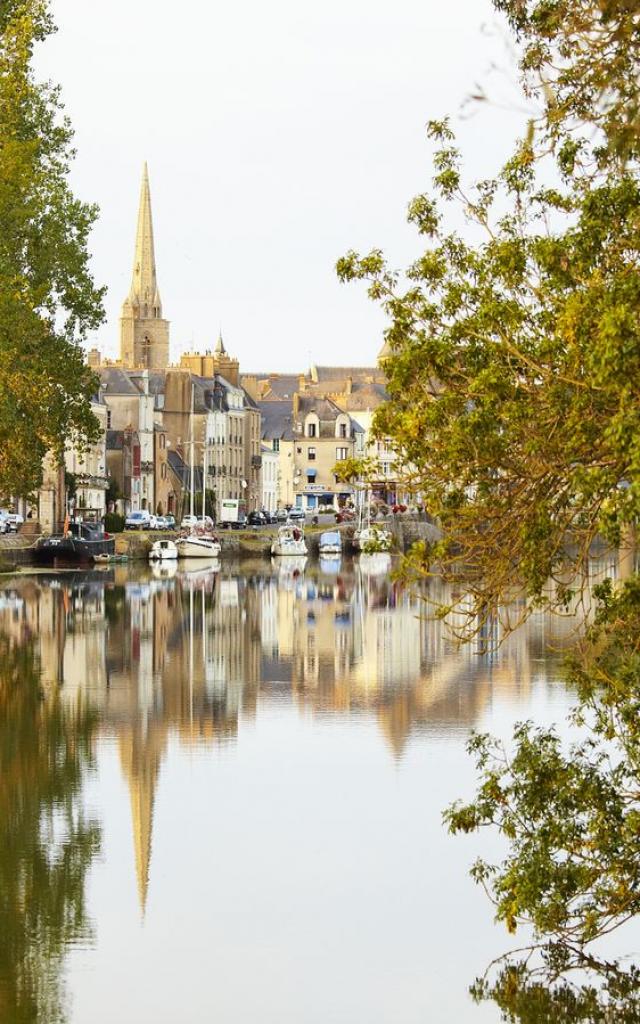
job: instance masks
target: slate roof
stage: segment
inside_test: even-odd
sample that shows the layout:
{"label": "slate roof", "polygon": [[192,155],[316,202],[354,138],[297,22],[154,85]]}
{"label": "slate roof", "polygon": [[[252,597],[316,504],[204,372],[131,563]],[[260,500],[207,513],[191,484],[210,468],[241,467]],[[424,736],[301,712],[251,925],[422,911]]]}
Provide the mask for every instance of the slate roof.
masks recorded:
{"label": "slate roof", "polygon": [[100,378],[103,393],[121,395],[139,395],[139,390],[133,382],[127,372],[117,367],[101,367],[96,370]]}
{"label": "slate roof", "polygon": [[262,416],[262,438],[271,441],[275,439],[286,440],[293,440],[292,417],[293,402],[289,400],[283,401],[261,401],[256,404]]}
{"label": "slate roof", "polygon": [[362,367],[349,367],[323,366],[313,365],[310,370],[310,375],[313,382],[323,383],[329,381],[346,381],[350,376],[355,383],[356,380],[365,381],[369,378],[376,380],[381,378],[381,372],[376,366]]}

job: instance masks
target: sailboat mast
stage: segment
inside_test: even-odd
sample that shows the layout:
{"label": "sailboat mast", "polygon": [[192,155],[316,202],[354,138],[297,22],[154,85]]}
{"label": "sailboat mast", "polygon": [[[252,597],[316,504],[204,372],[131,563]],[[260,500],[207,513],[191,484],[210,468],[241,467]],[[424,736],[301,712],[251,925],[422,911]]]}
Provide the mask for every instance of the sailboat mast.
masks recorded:
{"label": "sailboat mast", "polygon": [[206,426],[206,422],[205,424],[203,455],[203,474],[202,497],[202,508],[203,526],[204,524],[204,518],[206,510],[206,485],[207,463],[207,449]]}
{"label": "sailboat mast", "polygon": [[194,513],[194,453],[193,430],[194,402],[194,386],[192,380],[191,387],[190,427],[189,429],[190,445],[190,516],[193,517]]}

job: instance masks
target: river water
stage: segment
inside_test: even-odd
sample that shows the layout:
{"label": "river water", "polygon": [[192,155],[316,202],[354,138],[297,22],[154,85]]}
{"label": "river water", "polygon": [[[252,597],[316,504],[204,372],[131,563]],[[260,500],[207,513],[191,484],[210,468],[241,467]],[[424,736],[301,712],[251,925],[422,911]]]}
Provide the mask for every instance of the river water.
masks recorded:
{"label": "river water", "polygon": [[475,774],[464,745],[471,728],[507,736],[516,720],[562,721],[573,697],[558,680],[562,641],[576,623],[537,616],[496,651],[458,650],[444,626],[425,614],[424,596],[391,581],[383,557],[337,563],[260,562],[187,571],[119,566],[87,572],[6,576],[0,592],[0,1020],[5,1024],[122,1024],[292,1022],[299,1024],[412,1024],[447,1021],[474,1024],[499,1020],[495,1006],[473,1004],[467,989],[492,957],[510,947],[507,934],[492,923],[492,908],[467,875],[478,852],[494,852],[491,839],[448,837],[441,823],[442,810],[452,799],[471,795]]}

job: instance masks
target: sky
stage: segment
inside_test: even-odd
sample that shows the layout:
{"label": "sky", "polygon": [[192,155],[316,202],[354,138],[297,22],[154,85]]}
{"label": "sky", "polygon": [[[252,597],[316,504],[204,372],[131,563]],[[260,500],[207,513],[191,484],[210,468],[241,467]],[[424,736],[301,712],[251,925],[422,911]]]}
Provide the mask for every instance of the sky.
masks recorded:
{"label": "sky", "polygon": [[76,131],[72,186],[81,198],[99,204],[101,213],[91,239],[93,271],[97,282],[107,286],[106,324],[89,339],[111,358],[118,356],[120,308],[130,283],[142,162],[148,161],[153,210],[158,278],[165,317],[171,321],[171,359],[177,363],[182,352],[212,348],[221,329],[228,351],[239,358],[242,372],[302,371],[311,364],[372,365],[381,346],[385,320],[360,283],[341,285],[335,273],[335,261],[349,249],[382,248],[393,267],[406,267],[420,249],[419,238],[405,220],[408,200],[429,188],[432,176],[425,126],[428,119],[450,114],[470,173],[475,177],[494,173],[523,129],[523,113],[485,105],[469,118],[460,107],[477,82],[491,81],[490,64],[508,65],[503,28],[489,0],[326,0],[320,5],[291,0],[255,0],[222,4],[215,0],[183,0],[178,5],[149,0],[110,0],[106,5],[79,0],[51,0],[58,31],[37,52],[37,73],[60,84],[65,107]]}

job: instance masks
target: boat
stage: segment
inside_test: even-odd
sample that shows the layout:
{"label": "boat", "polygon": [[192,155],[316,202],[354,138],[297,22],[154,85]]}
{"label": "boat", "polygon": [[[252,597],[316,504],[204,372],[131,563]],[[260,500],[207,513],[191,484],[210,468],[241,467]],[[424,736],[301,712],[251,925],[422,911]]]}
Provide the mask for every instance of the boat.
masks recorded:
{"label": "boat", "polygon": [[115,538],[104,531],[102,523],[84,522],[69,522],[65,519],[65,527],[61,534],[39,539],[35,549],[35,557],[37,565],[52,565],[57,562],[64,562],[74,564],[85,564],[100,560],[105,556],[109,558],[115,556]]}
{"label": "boat", "polygon": [[381,526],[374,525],[374,526],[369,525],[355,531],[352,542],[354,547],[359,551],[365,554],[386,553],[390,551],[392,544],[392,536],[391,532]]}
{"label": "boat", "polygon": [[185,537],[178,538],[175,543],[178,558],[207,558],[209,559],[218,558],[221,552],[221,546],[220,542],[216,537],[192,533]]}
{"label": "boat", "polygon": [[327,531],[320,534],[319,547],[319,552],[322,557],[329,556],[339,556],[342,552],[342,541],[341,534],[337,531]]}
{"label": "boat", "polygon": [[304,530],[299,525],[288,524],[283,526],[279,527],[276,537],[271,546],[271,554],[278,556],[303,555],[307,555],[307,546],[304,537]]}
{"label": "boat", "polygon": [[157,561],[174,560],[178,559],[178,549],[176,545],[172,540],[162,540],[154,541],[149,556],[149,560],[153,562]]}
{"label": "boat", "polygon": [[[178,558],[200,558],[217,559],[221,552],[221,544],[217,537],[210,535],[195,527],[188,535],[178,538],[175,543]],[[193,521],[194,507],[194,442],[192,437],[190,441],[190,516]],[[202,499],[203,521],[206,502],[207,452],[205,444],[203,455],[203,474]],[[190,423],[193,423],[193,397],[194,391],[192,384],[191,407],[192,414]]]}

